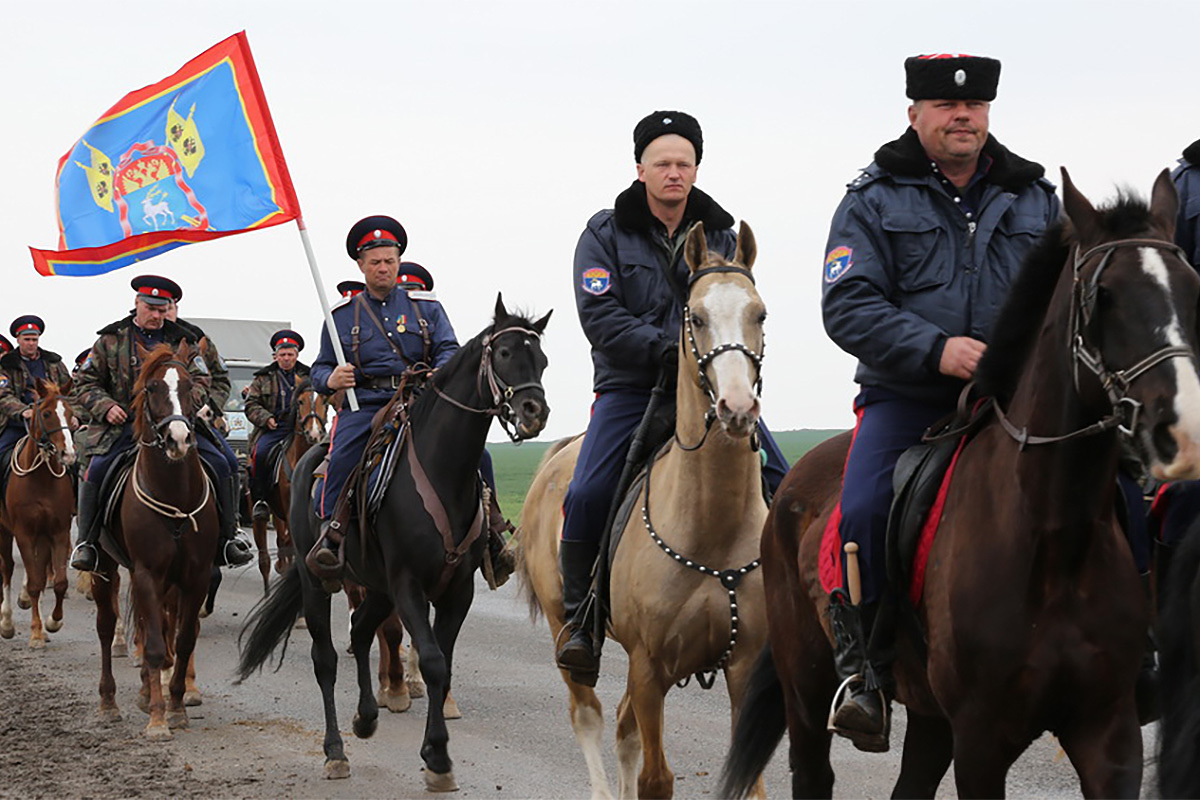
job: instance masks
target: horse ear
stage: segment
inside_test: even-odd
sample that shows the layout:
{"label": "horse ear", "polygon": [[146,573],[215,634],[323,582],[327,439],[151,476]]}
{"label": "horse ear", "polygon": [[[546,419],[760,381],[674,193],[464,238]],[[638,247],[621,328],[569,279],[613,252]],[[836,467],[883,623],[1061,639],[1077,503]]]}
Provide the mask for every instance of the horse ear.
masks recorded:
{"label": "horse ear", "polygon": [[508,317],[509,314],[503,302],[502,296],[502,292],[498,292],[496,303],[494,320],[497,321]]}
{"label": "horse ear", "polygon": [[693,273],[703,267],[707,260],[708,251],[703,222],[696,222],[690,230],[686,238],[684,253],[686,262]]}
{"label": "horse ear", "polygon": [[553,308],[549,312],[540,319],[533,323],[532,327],[539,334],[543,333],[546,326],[553,312]]}
{"label": "horse ear", "polygon": [[1179,204],[1178,194],[1167,169],[1163,169],[1156,179],[1152,189],[1150,209],[1152,215],[1164,233],[1164,238],[1170,241],[1174,240]]}
{"label": "horse ear", "polygon": [[747,271],[751,270],[756,258],[756,241],[750,226],[743,220],[739,226],[734,262],[744,267]]}
{"label": "horse ear", "polygon": [[136,341],[134,343],[137,355],[138,363],[143,364],[148,358],[150,351],[145,348],[140,342]]}
{"label": "horse ear", "polygon": [[43,378],[37,377],[34,386],[36,394],[40,397],[45,397],[48,392],[47,382]]}
{"label": "horse ear", "polygon": [[1064,208],[1082,244],[1091,245],[1098,241],[1101,233],[1098,213],[1093,206],[1074,185],[1070,178],[1066,168],[1062,166],[1061,171],[1063,182],[1063,202]]}
{"label": "horse ear", "polygon": [[178,360],[186,363],[189,359],[191,352],[191,348],[186,339],[181,339],[175,350],[175,355]]}

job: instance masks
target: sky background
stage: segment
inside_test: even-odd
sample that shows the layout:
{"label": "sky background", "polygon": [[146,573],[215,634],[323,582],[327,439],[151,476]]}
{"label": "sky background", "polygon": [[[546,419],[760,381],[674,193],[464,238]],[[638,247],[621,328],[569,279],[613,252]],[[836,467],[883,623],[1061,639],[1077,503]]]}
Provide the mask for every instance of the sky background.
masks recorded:
{"label": "sky background", "polygon": [[850,427],[854,361],[826,339],[820,319],[821,272],[830,218],[850,179],[906,127],[903,59],[919,52],[962,52],[997,57],[1004,63],[990,131],[1014,152],[1043,164],[1054,183],[1063,164],[1084,193],[1098,201],[1125,185],[1147,195],[1154,177],[1200,134],[1200,110],[1193,85],[1200,54],[1179,32],[1193,29],[1200,7],[1193,2],[777,2],[389,2],[83,3],[61,0],[9,7],[0,37],[6,189],[0,196],[0,328],[22,313],[38,313],[48,322],[42,345],[70,359],[131,307],[130,278],[142,271],[169,275],[185,288],[182,316],[289,320],[310,342],[300,358],[310,364],[318,348],[320,310],[295,223],[175,250],[139,266],[88,279],[36,275],[26,246],[53,249],[57,244],[53,184],[57,161],[106,109],[128,92],[163,79],[195,55],[241,29],[247,33],[327,288],[360,274],[343,249],[346,231],[359,217],[383,213],[399,218],[410,236],[405,258],[428,266],[461,342],[488,325],[496,297],[538,315],[555,309],[544,343],[551,363],[544,380],[552,412],[545,439],[585,428],[591,395],[591,361],[574,307],[571,258],[583,224],[635,178],[631,134],[635,121],[655,109],[684,109],[700,119],[706,143],[697,185],[754,230],[758,242],[757,285],[769,309],[763,414],[772,429]]}

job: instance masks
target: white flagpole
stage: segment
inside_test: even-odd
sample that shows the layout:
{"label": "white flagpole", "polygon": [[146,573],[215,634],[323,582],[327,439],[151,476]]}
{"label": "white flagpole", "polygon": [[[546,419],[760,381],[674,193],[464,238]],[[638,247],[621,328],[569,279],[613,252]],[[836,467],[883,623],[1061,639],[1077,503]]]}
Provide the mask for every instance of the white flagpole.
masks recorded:
{"label": "white flagpole", "polygon": [[[308,236],[306,227],[302,217],[296,217],[302,241],[324,316],[326,328],[331,340],[336,358],[339,366],[346,364],[345,356],[323,285],[312,247]],[[358,411],[359,407],[354,388],[349,388],[346,392],[351,410]]]}

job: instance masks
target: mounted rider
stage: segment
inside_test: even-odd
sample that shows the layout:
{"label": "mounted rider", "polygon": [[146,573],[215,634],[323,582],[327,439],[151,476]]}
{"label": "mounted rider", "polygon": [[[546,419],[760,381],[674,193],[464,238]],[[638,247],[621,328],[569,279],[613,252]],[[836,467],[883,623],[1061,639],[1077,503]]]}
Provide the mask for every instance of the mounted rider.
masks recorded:
{"label": "mounted rider", "polygon": [[830,727],[866,751],[887,751],[890,727],[891,653],[868,651],[867,642],[887,583],[885,537],[896,461],[934,422],[953,411],[960,391],[974,373],[994,320],[1025,256],[1043,231],[1059,217],[1060,205],[1042,167],[1010,152],[988,133],[989,109],[999,83],[999,60],[961,55],[916,56],[906,60],[909,129],[877,151],[873,162],[852,182],[832,221],[824,267],[822,312],[827,333],[837,345],[859,359],[855,380],[862,388],[854,402],[858,422],[845,468],[838,529],[843,543],[856,542],[862,581],[861,605],[852,605],[841,588],[830,599],[837,673],[846,683]]}
{"label": "mounted rider", "polygon": [[0,471],[6,474],[8,461],[16,444],[26,433],[26,422],[32,415],[37,398],[35,384],[38,379],[57,384],[66,398],[72,390],[72,381],[60,355],[40,348],[40,337],[45,329],[45,322],[35,314],[17,317],[10,325],[10,334],[18,341],[17,349],[5,352],[0,358]]}
{"label": "mounted rider", "polygon": [[[135,308],[130,315],[101,329],[97,340],[79,372],[78,400],[93,419],[84,444],[86,455],[93,456],[79,489],[78,514],[79,539],[70,565],[79,571],[96,571],[99,555],[96,545],[100,532],[98,517],[100,485],[114,461],[137,445],[132,430],[133,387],[142,363],[137,349],[150,350],[161,344],[176,346],[184,340],[195,347],[199,342],[183,327],[167,318],[171,306],[182,293],[177,283],[164,277],[147,275],[134,278],[131,285],[135,292]],[[201,457],[217,476],[216,484],[222,543],[218,550],[219,565],[245,564],[252,558],[245,543],[236,538],[236,496],[232,490],[237,477],[230,475],[229,462],[219,446],[209,436],[197,431],[196,441]],[[208,401],[210,376],[204,359],[198,353],[188,365],[193,382],[193,403],[198,410]]]}
{"label": "mounted rider", "polygon": [[253,506],[252,515],[257,521],[269,518],[271,512],[266,500],[273,483],[273,472],[267,458],[274,447],[286,439],[292,431],[295,421],[292,417],[297,389],[310,381],[310,367],[298,361],[298,354],[304,347],[304,339],[298,332],[283,328],[269,338],[275,362],[257,371],[246,396],[245,414],[254,427],[250,437],[251,473],[250,489]]}
{"label": "mounted rider", "polygon": [[[656,111],[637,122],[633,134],[637,179],[616,198],[613,208],[598,212],[588,222],[578,242],[574,259],[574,290],[580,322],[591,345],[595,398],[586,434],[564,502],[559,561],[563,583],[563,599],[570,635],[555,653],[558,666],[569,671],[573,679],[594,684],[599,665],[594,653],[586,602],[602,533],[633,435],[641,421],[662,370],[673,379],[678,363],[678,336],[689,271],[682,255],[687,234],[694,223],[703,222],[708,248],[731,260],[737,248],[732,216],[694,184],[703,151],[702,129],[694,117],[679,111]],[[787,462],[761,419],[758,438],[767,458],[763,473],[773,494],[787,471]]]}
{"label": "mounted rider", "polygon": [[[321,351],[312,368],[313,385],[324,394],[354,387],[360,407],[358,411],[351,410],[346,400],[331,429],[329,464],[322,491],[314,499],[314,511],[321,520],[320,535],[305,563],[329,590],[335,588],[342,575],[341,543],[349,521],[351,505],[342,490],[352,469],[360,460],[370,434],[372,417],[393,397],[403,373],[412,366],[442,367],[460,348],[447,314],[432,292],[432,276],[409,261],[402,273],[400,257],[407,246],[407,235],[401,224],[391,217],[379,215],[362,219],[350,228],[345,247],[364,275],[365,291],[349,294],[333,311],[333,317],[348,363],[338,366],[327,327],[322,330]],[[489,549],[494,560],[512,558],[504,548],[500,525],[490,524]],[[491,480],[490,456],[485,449],[480,466],[486,480]],[[399,284],[401,274],[414,278],[409,283]],[[497,507],[491,516],[503,522]],[[496,572],[512,571],[507,563]],[[415,281],[422,288],[408,288]]]}

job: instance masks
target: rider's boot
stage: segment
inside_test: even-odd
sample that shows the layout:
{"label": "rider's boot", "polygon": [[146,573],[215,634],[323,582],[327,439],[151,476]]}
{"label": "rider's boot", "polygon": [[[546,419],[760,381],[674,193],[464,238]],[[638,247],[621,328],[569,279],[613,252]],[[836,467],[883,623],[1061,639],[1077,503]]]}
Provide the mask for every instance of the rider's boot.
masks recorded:
{"label": "rider's boot", "polygon": [[[1157,657],[1158,653],[1153,625],[1148,629],[1145,649],[1135,684],[1135,700],[1140,725],[1145,725],[1158,720],[1161,715],[1160,694],[1161,677]],[[1148,607],[1153,609],[1155,600],[1150,573],[1146,572],[1140,575]],[[1160,550],[1160,581],[1157,589],[1162,592],[1165,587],[1161,580],[1164,576],[1162,553]]]}
{"label": "rider's boot", "polygon": [[79,489],[77,523],[77,544],[72,554],[70,566],[78,571],[85,572],[93,572],[97,569],[99,556],[96,541],[100,530],[96,523],[100,489],[99,485],[81,479]]}
{"label": "rider's boot", "polygon": [[344,552],[342,544],[348,528],[351,509],[348,492],[343,492],[335,506],[332,518],[322,520],[318,540],[304,560],[309,570],[321,583],[325,591],[330,594],[340,591],[344,567]]}
{"label": "rider's boot", "polygon": [[867,752],[885,752],[889,749],[890,727],[890,705],[885,695],[884,684],[869,658],[865,631],[874,616],[874,606],[853,606],[844,590],[836,589],[830,595],[829,611],[834,635],[834,652],[835,670],[841,683],[835,695],[828,723],[828,730],[850,739],[857,749]]}
{"label": "rider's boot", "polygon": [[515,533],[515,527],[503,516],[494,491],[489,491],[490,498],[488,512],[488,558],[484,565],[491,567],[484,572],[488,583],[493,590],[504,584],[515,570],[516,563],[513,551],[509,548],[507,535]]}
{"label": "rider's boot", "polygon": [[[269,488],[264,486],[266,482],[258,472],[267,470],[265,463],[254,471],[249,482],[252,504],[252,517],[253,521],[268,520],[271,514],[270,508],[266,500]],[[261,460],[266,461],[265,455]]]}
{"label": "rider's boot", "polygon": [[246,542],[238,537],[237,513],[238,481],[236,474],[224,479],[217,479],[219,528],[220,538],[215,562],[217,566],[240,566],[250,562],[253,556]]}
{"label": "rider's boot", "polygon": [[563,630],[570,635],[556,651],[556,663],[559,668],[567,671],[573,681],[581,685],[594,687],[598,678],[599,660],[595,652],[592,631],[590,592],[592,581],[592,573],[599,548],[597,542],[561,540],[559,552],[560,569],[562,574],[564,611],[567,623]]}

